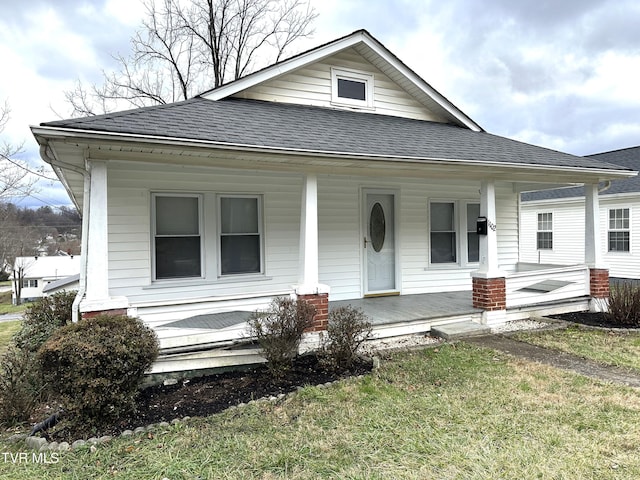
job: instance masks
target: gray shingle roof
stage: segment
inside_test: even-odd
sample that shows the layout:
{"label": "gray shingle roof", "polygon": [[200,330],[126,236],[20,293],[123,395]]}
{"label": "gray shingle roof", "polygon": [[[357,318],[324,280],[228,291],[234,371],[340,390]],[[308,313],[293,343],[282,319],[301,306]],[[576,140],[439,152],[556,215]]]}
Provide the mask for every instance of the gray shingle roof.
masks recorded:
{"label": "gray shingle roof", "polygon": [[104,115],[43,123],[42,126],[59,127],[83,130],[176,138],[260,147],[270,147],[321,152],[428,159],[438,159],[620,170],[617,166],[600,162],[595,159],[575,156],[535,146],[483,132],[475,132],[466,128],[440,123],[367,113],[318,107],[231,98],[215,101],[197,97],[186,101],[160,106],[150,107]]}
{"label": "gray shingle roof", "polygon": [[[590,158],[617,165],[632,170],[640,171],[640,146],[590,155],[585,158]],[[523,193],[522,200],[527,201],[546,200],[579,197],[584,197],[584,187],[574,187],[571,188]],[[607,195],[640,192],[640,175],[631,178],[612,181],[610,188],[601,192],[601,195]]]}

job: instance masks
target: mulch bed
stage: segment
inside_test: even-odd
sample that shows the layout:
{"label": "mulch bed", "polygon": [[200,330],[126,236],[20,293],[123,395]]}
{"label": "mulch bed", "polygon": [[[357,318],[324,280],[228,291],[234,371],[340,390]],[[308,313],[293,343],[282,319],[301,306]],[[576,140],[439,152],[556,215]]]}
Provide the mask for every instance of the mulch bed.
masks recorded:
{"label": "mulch bed", "polygon": [[622,325],[616,322],[613,322],[609,315],[603,313],[581,312],[573,312],[571,313],[553,315],[552,318],[558,319],[574,323],[576,323],[588,326],[614,329],[635,328],[639,328],[640,325]]}
{"label": "mulch bed", "polygon": [[71,431],[63,424],[49,432],[52,439],[59,441],[71,441],[82,438],[105,435],[116,435],[125,430],[186,417],[203,417],[220,412],[232,406],[266,397],[276,396],[294,391],[300,386],[317,385],[367,373],[372,369],[371,363],[363,360],[357,363],[350,369],[332,369],[323,364],[316,355],[305,355],[298,358],[291,369],[281,378],[274,378],[263,365],[244,371],[227,372],[193,379],[180,381],[174,385],[158,385],[141,390],[138,400],[138,411],[136,415],[123,420],[116,425],[99,433],[79,430]]}

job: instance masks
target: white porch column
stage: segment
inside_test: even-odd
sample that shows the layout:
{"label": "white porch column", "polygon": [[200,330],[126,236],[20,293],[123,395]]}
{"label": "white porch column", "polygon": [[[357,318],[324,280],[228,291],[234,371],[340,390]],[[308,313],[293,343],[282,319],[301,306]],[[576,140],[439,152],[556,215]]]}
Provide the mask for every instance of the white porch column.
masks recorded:
{"label": "white porch column", "polygon": [[591,268],[604,268],[600,244],[599,198],[598,189],[598,184],[584,184],[585,194],[585,263]]}
{"label": "white porch column", "polygon": [[82,233],[87,235],[87,251],[82,253],[86,258],[86,285],[85,298],[80,304],[80,310],[84,317],[89,316],[93,313],[97,313],[116,310],[120,313],[125,313],[128,302],[125,297],[111,298],[109,294],[108,277],[108,202],[107,179],[107,161],[86,161],[90,175],[90,196],[83,201],[89,202],[89,210],[88,232]]}
{"label": "white porch column", "polygon": [[497,230],[495,190],[495,182],[484,180],[481,183],[480,215],[486,218],[488,226],[487,231],[487,235],[481,235],[479,239],[479,267],[476,273],[485,278],[489,278],[504,277],[504,273],[499,270],[498,263]]}
{"label": "white porch column", "polygon": [[90,197],[84,201],[90,201],[90,216],[88,228],[87,254],[87,278],[86,299],[90,301],[109,298],[108,289],[108,238],[107,195],[107,166],[106,162],[89,161],[91,178]]}
{"label": "white porch column", "polygon": [[486,235],[479,235],[479,267],[477,271],[472,272],[472,285],[473,307],[482,309],[482,324],[499,324],[504,322],[506,318],[506,282],[505,273],[500,271],[498,263],[497,232],[495,186],[494,180],[482,180],[481,185],[480,216],[487,218],[487,230]]}
{"label": "white porch column", "polygon": [[604,262],[600,243],[601,239],[600,232],[600,224],[599,213],[600,215],[598,184],[585,184],[585,262],[589,268],[590,311],[595,312],[607,311],[608,307],[609,289],[609,272]]}
{"label": "white porch column", "polygon": [[301,208],[300,243],[300,260],[299,283],[296,287],[296,293],[300,295],[305,295],[323,293],[328,293],[329,286],[319,284],[319,258],[318,235],[318,210],[317,187],[317,174],[307,174],[304,178]]}
{"label": "white porch column", "polygon": [[[311,303],[316,309],[313,325],[307,330],[308,336],[317,337],[318,333],[327,329],[328,317],[328,306],[329,286],[320,284],[319,279],[318,215],[317,174],[306,174],[303,180],[303,188],[301,206],[300,244],[300,261],[299,284],[294,287],[297,298]],[[318,342],[317,338],[310,343]]]}

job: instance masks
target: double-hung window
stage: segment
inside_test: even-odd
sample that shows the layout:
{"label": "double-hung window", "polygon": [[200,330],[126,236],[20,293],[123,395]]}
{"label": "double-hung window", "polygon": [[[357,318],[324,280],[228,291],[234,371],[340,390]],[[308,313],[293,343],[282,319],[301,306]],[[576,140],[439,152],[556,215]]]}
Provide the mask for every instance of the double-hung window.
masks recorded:
{"label": "double-hung window", "polygon": [[537,250],[549,250],[553,249],[553,220],[551,212],[537,213]]}
{"label": "double-hung window", "polygon": [[260,195],[230,195],[219,197],[219,226],[220,244],[219,253],[220,275],[226,275],[256,273],[262,273],[262,204]]}
{"label": "double-hung window", "polygon": [[480,241],[477,232],[477,219],[480,213],[480,206],[478,202],[450,201],[431,201],[429,205],[430,253],[430,263],[435,265],[459,263],[466,265],[479,262],[480,250],[479,245]]}
{"label": "double-hung window", "polygon": [[477,220],[480,215],[480,203],[467,203],[466,208],[467,243],[467,263],[475,263],[479,262],[479,236],[477,232]]}
{"label": "double-hung window", "polygon": [[25,288],[37,288],[38,286],[38,280],[36,279],[23,279],[22,283],[22,287]]}
{"label": "double-hung window", "polygon": [[202,199],[201,195],[173,194],[152,194],[152,200],[154,232],[153,238],[154,266],[154,278],[158,280],[179,278],[202,277],[201,207]]}
{"label": "double-hung window", "polygon": [[608,252],[630,252],[630,238],[629,215],[629,208],[620,208],[618,209],[609,209],[608,230]]}
{"label": "double-hung window", "polygon": [[455,263],[457,260],[457,251],[455,208],[455,202],[431,202],[430,207],[430,229],[431,261],[432,264],[446,263]]}

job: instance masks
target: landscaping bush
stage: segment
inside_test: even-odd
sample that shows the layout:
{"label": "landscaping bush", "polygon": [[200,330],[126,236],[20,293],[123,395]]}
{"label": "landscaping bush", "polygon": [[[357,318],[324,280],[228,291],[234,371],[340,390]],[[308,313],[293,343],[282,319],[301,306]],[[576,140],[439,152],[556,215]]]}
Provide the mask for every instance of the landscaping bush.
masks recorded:
{"label": "landscaping bush", "polygon": [[627,282],[618,282],[611,286],[610,297],[608,303],[608,311],[607,315],[610,321],[624,327],[640,327],[640,286]]}
{"label": "landscaping bush", "polygon": [[76,292],[60,292],[48,297],[44,297],[38,300],[28,307],[25,312],[21,328],[14,337],[14,342],[19,348],[28,350],[35,353],[45,341],[58,329],[72,322],[72,305],[76,295]]}
{"label": "landscaping bush", "polygon": [[40,400],[43,388],[43,383],[35,359],[35,354],[25,349],[21,349],[11,346],[5,353],[0,361],[0,423],[11,425],[27,421],[32,413],[35,406]]}
{"label": "landscaping bush", "polygon": [[283,297],[274,299],[267,310],[255,312],[251,315],[248,324],[248,335],[257,339],[267,363],[270,372],[276,377],[281,376],[291,367],[293,359],[297,356],[299,347],[303,332],[312,325],[316,310],[313,305],[303,300],[295,300]]}
{"label": "landscaping bush", "polygon": [[329,363],[338,368],[350,368],[358,358],[358,351],[364,341],[371,337],[372,326],[367,317],[362,310],[350,306],[340,307],[330,311],[328,319],[328,323],[326,339],[323,346],[323,352]]}
{"label": "landscaping bush", "polygon": [[136,393],[144,375],[158,355],[158,343],[155,333],[138,319],[120,315],[102,315],[60,328],[38,351],[37,359],[50,392],[61,398],[67,417],[73,426],[82,425],[84,429],[107,426],[120,417],[134,411]]}

